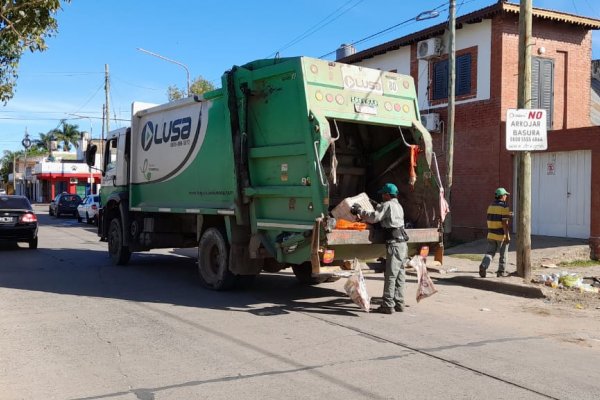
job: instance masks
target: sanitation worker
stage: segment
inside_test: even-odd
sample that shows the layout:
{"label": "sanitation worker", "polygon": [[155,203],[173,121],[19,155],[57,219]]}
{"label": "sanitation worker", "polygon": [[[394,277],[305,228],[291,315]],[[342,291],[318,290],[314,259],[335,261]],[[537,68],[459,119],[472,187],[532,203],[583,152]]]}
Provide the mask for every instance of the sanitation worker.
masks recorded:
{"label": "sanitation worker", "polygon": [[403,313],[405,306],[404,299],[405,267],[408,257],[407,236],[404,230],[404,214],[403,209],[397,199],[398,191],[397,186],[391,183],[387,183],[377,192],[382,196],[383,202],[376,206],[375,211],[370,212],[363,210],[359,204],[354,204],[351,208],[351,213],[358,216],[367,223],[379,223],[385,232],[386,248],[386,266],[384,276],[384,287],[381,306],[372,312],[391,314],[395,311]]}
{"label": "sanitation worker", "polygon": [[511,194],[501,187],[495,190],[495,200],[490,205],[487,210],[487,225],[488,229],[487,240],[487,251],[481,262],[479,269],[479,275],[485,279],[487,270],[496,253],[499,252],[499,264],[497,272],[497,277],[504,277],[509,275],[505,270],[507,261],[508,247],[510,241],[509,224],[509,220],[512,216],[507,203],[507,197]]}

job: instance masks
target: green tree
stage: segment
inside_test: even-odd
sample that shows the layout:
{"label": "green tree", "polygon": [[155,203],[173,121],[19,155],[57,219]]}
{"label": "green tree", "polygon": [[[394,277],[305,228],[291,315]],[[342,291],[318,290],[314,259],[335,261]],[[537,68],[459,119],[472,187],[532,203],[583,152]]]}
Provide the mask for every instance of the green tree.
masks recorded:
{"label": "green tree", "polygon": [[19,151],[15,152],[8,150],[4,150],[1,158],[0,159],[0,178],[4,183],[8,182],[8,176],[13,172],[12,170],[13,162],[14,158],[24,154],[24,151]]}
{"label": "green tree", "polygon": [[[215,86],[209,81],[205,79],[201,76],[197,76],[192,82],[190,87],[190,91],[192,95],[200,95],[207,92],[214,90]],[[169,101],[174,101],[186,97],[186,89],[177,87],[176,85],[168,86],[167,93]]]}
{"label": "green tree", "polygon": [[59,142],[61,147],[63,151],[71,151],[71,146],[78,147],[79,143],[82,133],[79,129],[78,125],[68,123],[62,119],[60,128],[49,131],[47,135],[53,137]]}
{"label": "green tree", "polygon": [[[61,0],[9,0],[0,1],[0,101],[5,103],[13,97],[17,78],[19,64],[21,57],[26,50],[33,52],[47,50],[46,38],[56,35],[58,25],[54,15],[61,7]],[[65,4],[71,0],[62,0]]]}

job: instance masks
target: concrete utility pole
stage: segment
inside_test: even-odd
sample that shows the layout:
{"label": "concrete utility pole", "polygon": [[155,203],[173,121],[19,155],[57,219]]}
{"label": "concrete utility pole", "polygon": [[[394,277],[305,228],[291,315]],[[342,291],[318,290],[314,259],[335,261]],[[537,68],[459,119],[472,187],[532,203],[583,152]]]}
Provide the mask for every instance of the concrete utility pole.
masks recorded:
{"label": "concrete utility pole", "polygon": [[[517,181],[518,191],[517,252],[517,273],[527,281],[531,279],[531,159],[531,155],[529,151],[518,152],[518,176]],[[531,47],[532,25],[532,0],[521,0],[519,18],[519,46],[518,109],[531,108]]]}
{"label": "concrete utility pole", "polygon": [[110,116],[109,109],[109,94],[110,90],[109,73],[109,68],[108,64],[105,64],[105,109],[106,123],[105,125],[107,134],[110,130],[109,125]]}
{"label": "concrete utility pole", "polygon": [[[451,196],[453,173],[454,128],[455,122],[455,31],[456,20],[455,9],[455,0],[450,0],[449,11],[449,24],[448,79],[448,120],[447,124],[448,134],[447,152],[446,159],[447,163],[446,170],[446,188],[445,192],[447,204],[451,205]],[[452,229],[452,219],[450,213],[446,218],[445,233],[450,233]]]}

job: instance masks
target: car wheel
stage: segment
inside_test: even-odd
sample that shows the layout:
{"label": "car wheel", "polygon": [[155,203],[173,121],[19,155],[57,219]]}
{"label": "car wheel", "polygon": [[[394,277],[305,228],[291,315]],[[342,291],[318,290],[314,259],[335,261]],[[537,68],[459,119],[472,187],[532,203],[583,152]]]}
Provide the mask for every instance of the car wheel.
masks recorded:
{"label": "car wheel", "polygon": [[112,219],[109,227],[108,236],[108,247],[109,255],[113,264],[118,265],[126,265],[130,259],[131,253],[128,247],[123,245],[123,234],[122,232],[121,221],[117,218]]}
{"label": "car wheel", "polygon": [[198,247],[198,267],[200,282],[204,287],[215,290],[226,290],[231,288],[235,282],[235,276],[229,269],[229,247],[223,233],[218,228],[210,228],[205,231],[200,240]]}
{"label": "car wheel", "polygon": [[91,220],[87,211],[86,214],[86,223],[88,224],[92,224],[93,222],[92,218]]}
{"label": "car wheel", "polygon": [[77,214],[77,220],[80,224],[82,222],[82,218],[78,212]]}
{"label": "car wheel", "polygon": [[38,247],[38,238],[36,237],[28,242],[29,246],[29,249],[37,249]]}

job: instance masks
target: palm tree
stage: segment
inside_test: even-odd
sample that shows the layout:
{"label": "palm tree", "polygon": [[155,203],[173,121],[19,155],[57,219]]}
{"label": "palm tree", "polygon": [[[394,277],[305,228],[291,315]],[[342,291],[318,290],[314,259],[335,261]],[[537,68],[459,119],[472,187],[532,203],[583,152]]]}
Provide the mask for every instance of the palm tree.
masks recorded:
{"label": "palm tree", "polygon": [[64,120],[61,120],[61,129],[54,129],[48,132],[48,135],[52,135],[55,139],[60,142],[62,147],[63,151],[71,151],[71,144],[77,148],[82,134],[79,130],[77,125],[68,123]]}

